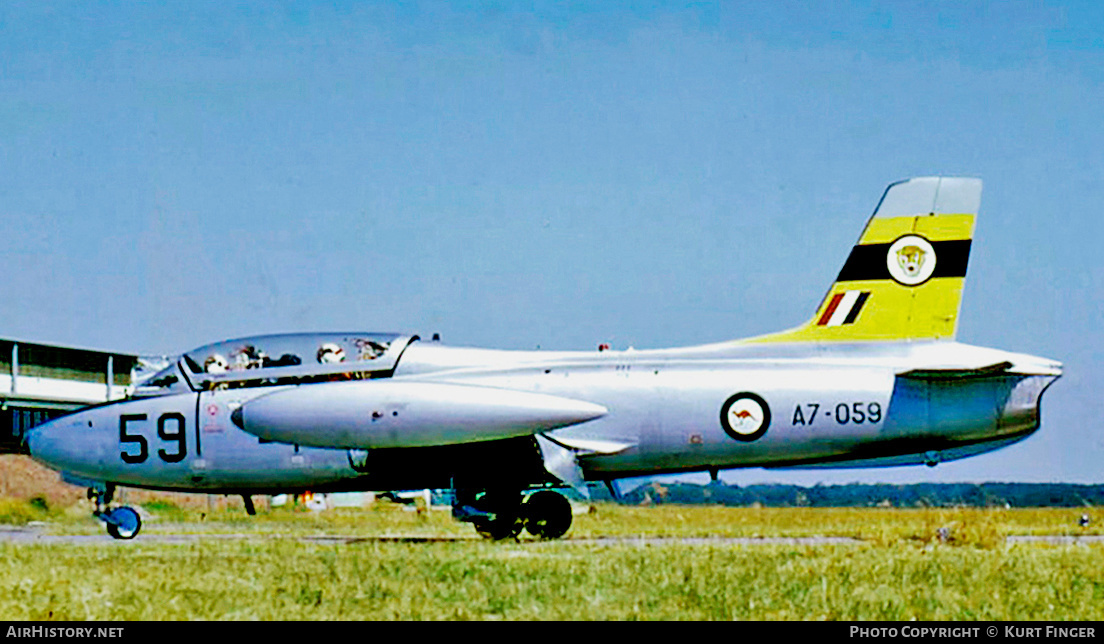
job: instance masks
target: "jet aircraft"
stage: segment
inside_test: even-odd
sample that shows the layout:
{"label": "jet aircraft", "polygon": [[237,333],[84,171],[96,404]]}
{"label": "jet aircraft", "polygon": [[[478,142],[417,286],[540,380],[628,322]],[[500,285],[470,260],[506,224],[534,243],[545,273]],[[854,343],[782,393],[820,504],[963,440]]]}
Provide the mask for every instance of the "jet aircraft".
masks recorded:
{"label": "jet aircraft", "polygon": [[377,333],[326,333],[267,335],[210,344],[185,353],[136,388],[127,400],[80,410],[34,428],[26,439],[31,457],[88,487],[97,515],[114,538],[134,538],[142,523],[135,509],[112,505],[115,486],[241,495],[252,514],[251,494],[435,488],[454,490],[453,516],[491,539],[515,537],[523,530],[545,539],[563,537],[572,522],[571,506],[558,490],[573,488],[586,496],[588,480],[611,483],[623,477],[701,471],[748,467],[785,468],[929,465],[990,451],[1022,440],[1040,427],[1040,398],[1062,370],[1054,360],[957,343],[954,337],[982,185],[978,179],[927,177],[890,184],[831,287],[806,323],[791,330],[746,339],[676,349],[579,352],[517,351],[455,347],[409,335]]}

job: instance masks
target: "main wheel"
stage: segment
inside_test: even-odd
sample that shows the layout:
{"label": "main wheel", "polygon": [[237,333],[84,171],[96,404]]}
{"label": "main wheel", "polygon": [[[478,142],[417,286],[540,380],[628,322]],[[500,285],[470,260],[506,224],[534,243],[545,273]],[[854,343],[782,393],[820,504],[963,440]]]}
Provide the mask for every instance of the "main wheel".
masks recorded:
{"label": "main wheel", "polygon": [[570,528],[572,521],[572,509],[568,500],[561,494],[548,490],[533,493],[523,505],[523,513],[526,530],[532,535],[542,539],[557,539],[563,536]]}
{"label": "main wheel", "polygon": [[478,533],[486,539],[495,540],[501,540],[515,537],[520,533],[523,528],[523,522],[519,519],[512,517],[502,517],[491,520],[489,519],[482,519],[473,522],[473,525]]}
{"label": "main wheel", "polygon": [[483,512],[485,516],[472,520],[473,525],[479,534],[485,538],[493,540],[499,540],[516,537],[525,526],[520,514],[522,497],[519,490],[512,488],[494,488],[475,495],[472,502],[476,510]]}
{"label": "main wheel", "polygon": [[114,539],[133,539],[139,532],[141,528],[141,520],[139,515],[136,511],[129,507],[124,506],[108,512],[105,518],[107,531]]}

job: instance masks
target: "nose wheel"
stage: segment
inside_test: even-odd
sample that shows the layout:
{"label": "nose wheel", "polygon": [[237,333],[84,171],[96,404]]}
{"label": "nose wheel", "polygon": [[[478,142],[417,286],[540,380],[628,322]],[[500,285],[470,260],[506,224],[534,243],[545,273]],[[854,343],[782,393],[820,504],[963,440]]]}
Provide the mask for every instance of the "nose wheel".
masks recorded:
{"label": "nose wheel", "polygon": [[107,531],[113,538],[124,540],[133,539],[139,532],[141,528],[141,518],[137,511],[127,506],[110,507],[114,492],[114,484],[108,484],[103,488],[89,488],[88,497],[94,504],[93,516],[104,522]]}
{"label": "nose wheel", "polygon": [[120,539],[125,540],[134,538],[140,530],[141,526],[141,520],[139,514],[132,508],[126,506],[122,506],[101,515],[99,518],[105,522],[107,532],[116,539]]}

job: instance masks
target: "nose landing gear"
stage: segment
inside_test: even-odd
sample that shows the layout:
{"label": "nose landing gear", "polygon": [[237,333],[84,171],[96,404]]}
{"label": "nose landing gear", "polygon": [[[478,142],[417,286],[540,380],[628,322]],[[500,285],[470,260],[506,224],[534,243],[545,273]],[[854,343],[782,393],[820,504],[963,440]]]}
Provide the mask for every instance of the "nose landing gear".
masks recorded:
{"label": "nose landing gear", "polygon": [[108,483],[102,488],[94,487],[88,488],[88,497],[94,504],[93,516],[104,522],[107,531],[113,538],[122,540],[133,539],[139,532],[141,528],[141,517],[134,509],[127,506],[109,507],[114,495],[115,488],[113,484]]}

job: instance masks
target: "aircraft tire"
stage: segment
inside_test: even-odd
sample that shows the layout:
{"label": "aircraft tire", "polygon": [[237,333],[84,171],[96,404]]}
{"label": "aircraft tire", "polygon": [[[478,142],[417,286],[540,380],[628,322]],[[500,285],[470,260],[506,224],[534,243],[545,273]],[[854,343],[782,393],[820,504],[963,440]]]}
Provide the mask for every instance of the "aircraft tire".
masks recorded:
{"label": "aircraft tire", "polygon": [[476,530],[481,536],[487,539],[496,541],[516,537],[521,531],[523,527],[523,523],[516,518],[497,518],[493,520],[480,520],[472,523]]}
{"label": "aircraft tire", "polygon": [[572,522],[572,509],[568,500],[561,494],[548,490],[543,490],[535,493],[528,497],[523,507],[523,513],[525,517],[525,529],[532,535],[541,539],[550,540],[561,538],[570,529]]}
{"label": "aircraft tire", "polygon": [[106,524],[107,531],[113,538],[123,540],[133,539],[139,532],[141,528],[141,520],[140,516],[136,511],[129,507],[124,506],[110,511],[108,514],[109,520]]}

